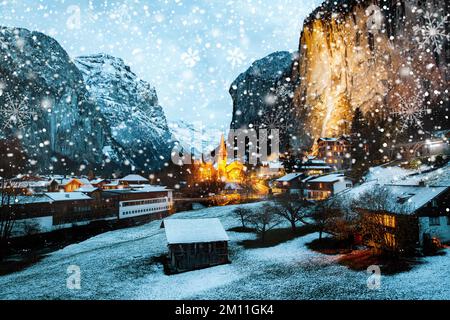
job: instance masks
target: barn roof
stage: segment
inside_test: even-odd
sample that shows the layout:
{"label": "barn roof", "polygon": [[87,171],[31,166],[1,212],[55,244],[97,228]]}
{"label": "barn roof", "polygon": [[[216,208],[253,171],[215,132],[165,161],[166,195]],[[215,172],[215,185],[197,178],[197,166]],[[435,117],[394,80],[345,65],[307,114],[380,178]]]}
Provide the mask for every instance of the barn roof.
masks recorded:
{"label": "barn roof", "polygon": [[229,238],[222,225],[219,219],[215,218],[211,218],[207,219],[165,219],[163,222],[168,244],[178,244],[199,243],[225,241],[229,241]]}

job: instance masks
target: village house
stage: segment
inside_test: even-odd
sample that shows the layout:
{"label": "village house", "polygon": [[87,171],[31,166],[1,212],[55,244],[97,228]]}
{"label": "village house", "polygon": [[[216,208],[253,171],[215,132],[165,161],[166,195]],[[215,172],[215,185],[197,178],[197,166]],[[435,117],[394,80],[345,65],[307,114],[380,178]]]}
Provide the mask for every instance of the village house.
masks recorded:
{"label": "village house", "polygon": [[102,186],[102,190],[113,190],[122,189],[127,187],[128,186],[123,184],[117,179],[113,179],[108,182],[103,184]]}
{"label": "village house", "polygon": [[313,177],[304,181],[305,185],[303,191],[303,195],[306,199],[311,200],[324,200],[337,194],[353,187],[353,182],[343,174],[331,174],[317,177]]}
{"label": "village house", "polygon": [[146,185],[146,187],[134,189],[124,189],[106,190],[102,192],[106,194],[113,194],[118,196],[118,202],[119,210],[118,215],[119,219],[140,218],[148,219],[149,216],[155,219],[160,219],[170,214],[174,208],[173,203],[173,191],[164,187]]}
{"label": "village house", "polygon": [[106,184],[110,183],[110,180],[99,178],[95,178],[97,179],[90,180],[90,184],[95,187],[101,189],[103,189],[103,186]]}
{"label": "village house", "polygon": [[173,212],[173,201],[172,190],[159,186],[151,186],[147,185],[137,189],[102,190],[91,186],[83,186],[72,192],[49,192],[27,196],[20,195],[14,198],[13,207],[16,218],[13,231],[13,236],[18,237],[30,234],[45,233],[62,229],[66,229],[76,226],[81,226],[96,222],[106,222],[126,224],[163,218]]}
{"label": "village house", "polygon": [[53,188],[57,188],[57,183],[54,181],[39,177],[27,177],[29,176],[11,180],[8,184],[7,187],[11,189],[14,194],[31,195],[45,192],[49,191]]}
{"label": "village house", "polygon": [[224,229],[219,219],[214,218],[210,219],[164,219],[162,226],[165,230],[168,247],[168,268],[171,273],[176,273],[229,263],[228,252],[228,244],[229,238]]}
{"label": "village house", "polygon": [[319,138],[317,142],[317,158],[322,159],[330,166],[335,170],[339,171],[342,170],[346,170],[351,168],[351,158],[350,154],[351,150],[351,144],[350,139],[344,136],[337,138]]}
{"label": "village house", "polygon": [[64,177],[60,178],[56,178],[52,179],[57,183],[57,190],[51,190],[51,191],[72,192],[78,189],[86,183],[77,178],[69,178]]}
{"label": "village house", "polygon": [[273,184],[272,189],[273,193],[281,193],[288,192],[294,194],[300,194],[302,191],[302,180],[306,176],[302,173],[289,173],[280,178],[276,179],[274,183]]}
{"label": "village house", "polygon": [[327,164],[325,160],[312,158],[309,158],[301,164],[300,169],[299,167],[299,172],[301,172],[308,176],[312,176],[321,175],[328,173],[334,169],[331,166]]}
{"label": "village house", "polygon": [[373,223],[377,225],[380,232],[370,232],[369,245],[383,250],[394,251],[402,251],[411,249],[428,244],[433,241],[446,242],[450,242],[450,213],[448,212],[450,197],[450,186],[427,186],[423,184],[417,185],[383,185],[385,198],[377,200],[383,203],[376,210],[373,203],[369,203],[363,204],[359,210],[365,214],[365,220],[364,224]]}
{"label": "village house", "polygon": [[32,233],[44,233],[72,227],[76,225],[84,225],[96,220],[114,216],[114,211],[103,210],[98,212],[93,210],[94,200],[87,195],[81,192],[49,192],[44,194],[29,196],[21,196],[17,197],[14,205],[14,211],[17,219],[14,224],[13,236],[23,236]]}

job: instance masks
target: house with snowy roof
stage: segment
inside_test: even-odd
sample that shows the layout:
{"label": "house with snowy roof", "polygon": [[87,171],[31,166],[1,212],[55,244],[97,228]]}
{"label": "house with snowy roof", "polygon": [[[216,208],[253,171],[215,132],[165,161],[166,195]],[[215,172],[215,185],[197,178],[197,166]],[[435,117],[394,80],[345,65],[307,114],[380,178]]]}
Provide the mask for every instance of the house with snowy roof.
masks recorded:
{"label": "house with snowy roof", "polygon": [[273,192],[276,193],[281,193],[285,192],[294,193],[300,193],[302,189],[302,180],[306,176],[302,173],[289,173],[275,180],[273,184],[274,189]]}
{"label": "house with snowy roof", "polygon": [[381,187],[375,188],[367,198],[360,202],[358,210],[363,213],[363,225],[376,225],[379,232],[370,232],[367,240],[372,246],[391,251],[402,251],[409,250],[432,243],[441,242],[450,242],[450,214],[449,210],[450,198],[450,186],[432,186],[421,183],[415,185],[406,185],[386,184]]}
{"label": "house with snowy roof", "polygon": [[135,174],[131,174],[119,179],[119,183],[127,185],[135,184],[133,185],[144,184],[148,184],[149,182],[149,180],[139,175]]}
{"label": "house with snowy roof", "polygon": [[324,175],[307,179],[304,182],[305,185],[303,190],[303,194],[306,199],[311,200],[324,200],[353,187],[353,182],[347,177],[343,174],[327,174],[329,175]]}
{"label": "house with snowy roof", "polygon": [[327,164],[325,160],[321,159],[309,158],[300,165],[299,171],[305,173],[307,176],[320,175],[328,173],[334,169],[331,166]]}
{"label": "house with snowy roof", "polygon": [[222,225],[219,219],[215,218],[207,219],[165,219],[161,226],[165,231],[168,247],[168,268],[172,273],[176,273],[219,265],[229,263],[228,252],[228,244],[229,238]]}

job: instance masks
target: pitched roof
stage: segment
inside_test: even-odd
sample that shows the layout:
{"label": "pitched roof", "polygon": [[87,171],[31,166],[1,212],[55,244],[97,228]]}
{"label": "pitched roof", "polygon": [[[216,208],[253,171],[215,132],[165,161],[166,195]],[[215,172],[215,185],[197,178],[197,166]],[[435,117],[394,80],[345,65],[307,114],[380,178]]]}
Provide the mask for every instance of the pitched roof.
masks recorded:
{"label": "pitched roof", "polygon": [[163,222],[168,244],[202,243],[208,242],[229,241],[229,238],[224,229],[219,219],[215,218],[211,218],[209,219],[165,219]]}
{"label": "pitched roof", "polygon": [[393,213],[404,213],[409,214],[413,213],[437,197],[444,192],[450,187],[446,186],[427,186],[395,185],[385,185],[384,187],[388,189],[389,193],[389,199],[387,199],[390,203],[390,208]]}
{"label": "pitched roof", "polygon": [[310,182],[335,182],[341,180],[345,178],[345,175],[343,174],[330,174],[328,175],[320,176],[311,180],[308,181]]}
{"label": "pitched roof", "polygon": [[54,201],[65,201],[82,200],[86,200],[93,199],[81,192],[51,192],[49,193],[45,193],[45,195]]}
{"label": "pitched roof", "polygon": [[76,191],[79,192],[92,192],[98,190],[98,188],[94,187],[94,186],[90,184],[88,185],[84,185],[77,189]]}
{"label": "pitched roof", "polygon": [[288,182],[293,180],[301,176],[304,173],[290,173],[286,175],[276,180],[276,181],[283,182]]}
{"label": "pitched roof", "polygon": [[139,175],[133,174],[129,174],[131,175],[128,175],[123,178],[119,179],[121,181],[133,181],[131,182],[140,181],[145,182],[149,181],[149,180]]}

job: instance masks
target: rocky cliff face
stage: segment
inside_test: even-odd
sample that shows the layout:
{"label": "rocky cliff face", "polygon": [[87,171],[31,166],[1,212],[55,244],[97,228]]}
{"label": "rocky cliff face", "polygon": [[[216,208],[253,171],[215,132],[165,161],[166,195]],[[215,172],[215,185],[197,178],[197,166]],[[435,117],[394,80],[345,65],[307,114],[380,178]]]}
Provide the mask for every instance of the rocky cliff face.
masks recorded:
{"label": "rocky cliff face", "polygon": [[0,28],[0,126],[0,133],[3,138],[13,135],[20,138],[31,162],[44,171],[62,167],[73,168],[81,164],[87,165],[102,164],[105,158],[100,150],[108,143],[108,128],[103,125],[102,116],[96,109],[96,105],[90,102],[81,74],[62,47],[53,39],[41,33],[15,28]]}
{"label": "rocky cliff face", "polygon": [[291,121],[295,113],[291,103],[294,96],[294,89],[296,85],[291,77],[292,70],[296,67],[297,61],[297,54],[286,52],[275,52],[264,58],[253,63],[251,67],[237,78],[231,86],[230,91],[233,101],[233,114],[231,126],[232,129],[248,128],[256,128],[279,129],[282,131],[282,141],[286,146],[290,139],[289,135],[296,128]]}
{"label": "rocky cliff face", "polygon": [[0,28],[0,138],[18,137],[34,169],[42,172],[67,170],[67,172],[92,169],[129,171],[133,168],[143,170],[160,168],[170,157],[171,137],[162,108],[158,104],[157,96],[154,88],[137,78],[125,64],[119,59],[105,55],[98,55],[77,58],[75,63],[55,40],[41,33],[15,28]]}
{"label": "rocky cliff face", "polygon": [[448,64],[438,47],[425,44],[426,36],[421,32],[428,27],[426,18],[427,12],[434,12],[437,19],[442,19],[447,13],[439,9],[439,5],[431,6],[431,2],[415,1],[327,1],[310,16],[305,23],[300,42],[301,55],[298,69],[294,71],[301,80],[300,84],[295,91],[294,106],[299,110],[301,118],[305,119],[304,131],[310,141],[322,136],[336,136],[349,131],[353,112],[358,106],[364,113],[384,113],[390,118],[400,117],[403,125],[421,127],[424,123],[424,116],[433,113],[431,108],[440,108],[448,83],[445,78],[448,71]]}
{"label": "rocky cliff face", "polygon": [[169,161],[172,148],[171,134],[162,108],[158,103],[158,99],[155,88],[146,82],[139,79],[121,59],[104,54],[78,57],[75,63],[82,72],[88,90],[111,131],[113,140],[127,155],[129,161],[139,168],[152,169],[159,169],[165,162]]}
{"label": "rocky cliff face", "polygon": [[[310,147],[319,136],[336,136],[350,132],[354,110],[359,107],[365,114],[373,116],[381,115],[400,130],[406,128],[424,132],[448,126],[448,100],[449,64],[448,25],[449,3],[445,1],[353,0],[326,1],[306,19],[301,33],[298,58],[290,63],[286,53],[280,55],[285,57],[280,64],[281,68],[268,68],[268,72],[255,77],[251,68],[237,79],[230,90],[234,103],[234,115],[231,127],[240,127],[255,123],[262,112],[267,109],[264,98],[271,92],[276,92],[280,85],[280,79],[289,77],[293,92],[293,98],[285,103],[291,117],[290,123],[298,124],[298,128],[290,128],[289,136],[296,139],[300,146]],[[269,117],[275,126],[282,128],[286,125],[270,112]],[[271,64],[270,56],[256,63]]]}

